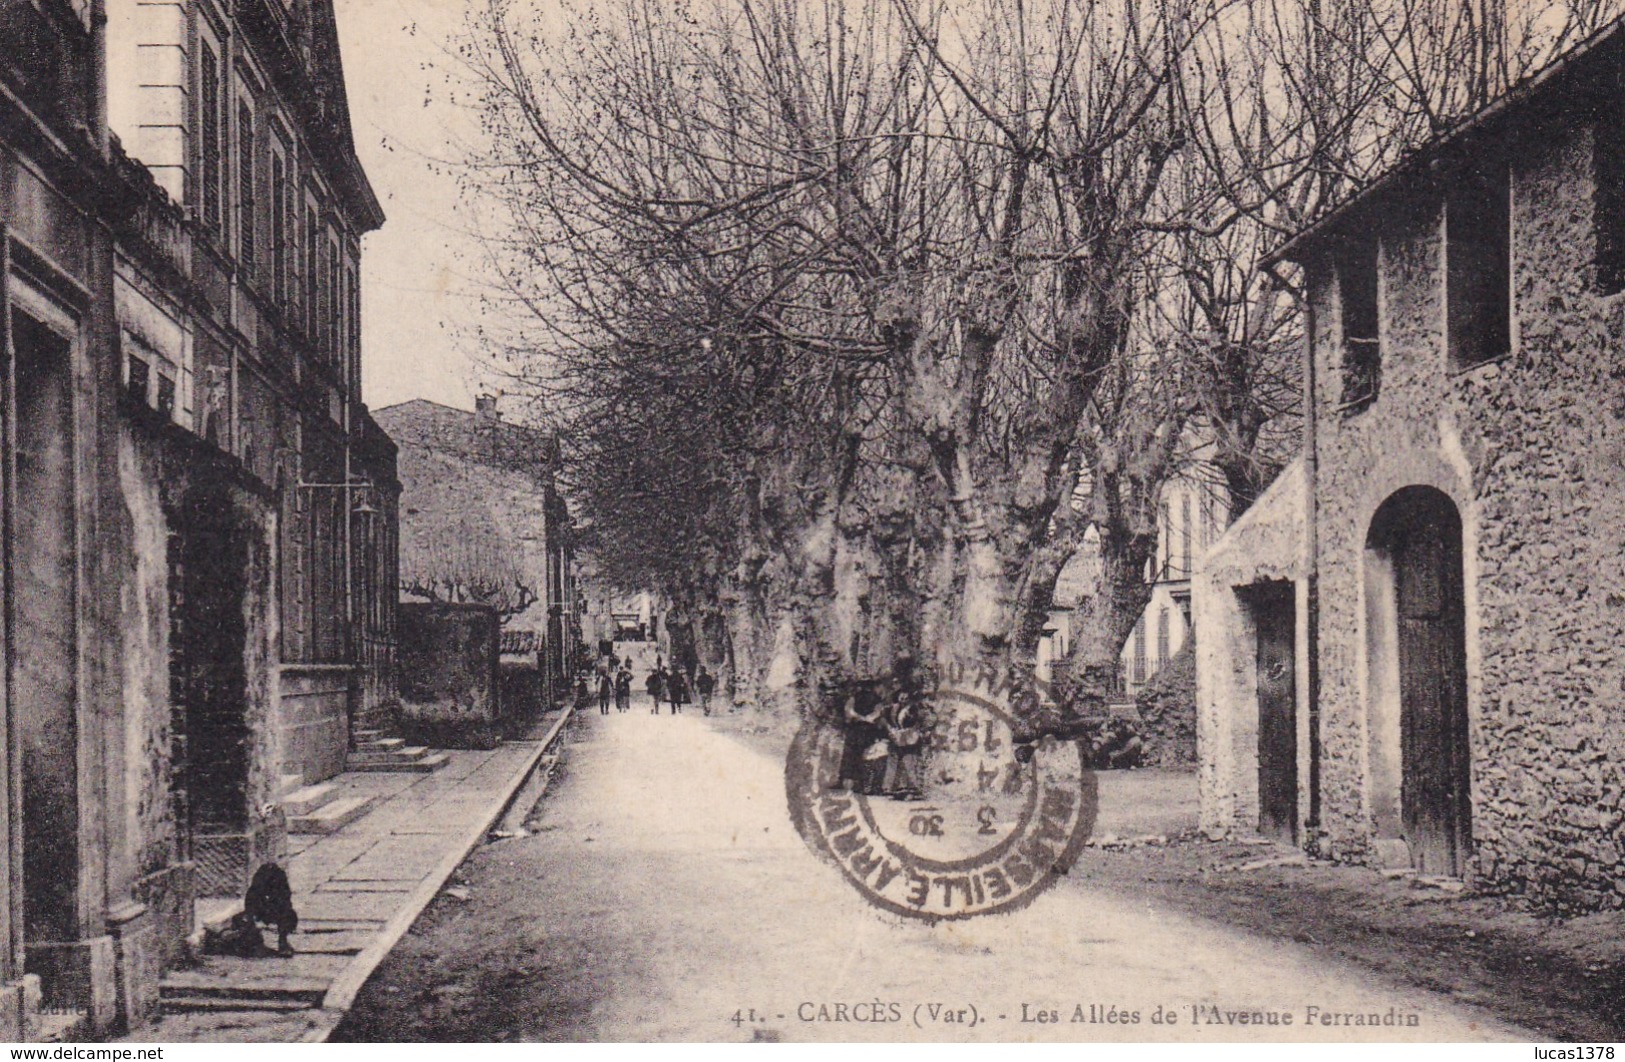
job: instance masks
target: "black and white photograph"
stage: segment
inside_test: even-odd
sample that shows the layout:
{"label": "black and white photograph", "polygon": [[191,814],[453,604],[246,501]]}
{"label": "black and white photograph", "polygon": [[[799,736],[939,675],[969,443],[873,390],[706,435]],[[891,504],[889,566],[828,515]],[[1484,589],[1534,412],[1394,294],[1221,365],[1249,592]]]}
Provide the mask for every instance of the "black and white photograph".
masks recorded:
{"label": "black and white photograph", "polygon": [[14,1058],[184,1060],[195,1044],[616,1043],[1084,1044],[1163,1057],[1236,1044],[1504,1044],[1540,1057],[1607,1062],[1625,1042],[1625,0],[0,0],[0,1035]]}

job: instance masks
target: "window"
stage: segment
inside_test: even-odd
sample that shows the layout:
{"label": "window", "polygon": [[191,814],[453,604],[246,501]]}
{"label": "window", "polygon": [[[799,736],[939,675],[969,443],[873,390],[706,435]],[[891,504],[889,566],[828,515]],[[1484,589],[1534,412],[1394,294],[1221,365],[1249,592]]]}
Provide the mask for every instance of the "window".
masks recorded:
{"label": "window", "polygon": [[247,102],[239,102],[238,116],[239,232],[240,266],[251,275],[256,271],[256,209],[257,205],[256,186],[256,173],[257,163],[253,113]]}
{"label": "window", "polygon": [[286,164],[281,154],[273,152],[271,164],[271,223],[272,279],[273,297],[280,305],[287,297],[288,272],[287,177]]}
{"label": "window", "polygon": [[1509,172],[1504,162],[1482,166],[1457,175],[1447,196],[1446,222],[1448,345],[1453,365],[1462,369],[1509,353],[1511,329],[1510,202]]}
{"label": "window", "polygon": [[325,307],[324,333],[329,363],[336,375],[342,360],[339,355],[341,336],[341,269],[337,243],[330,238],[326,248],[327,282],[327,303]]}
{"label": "window", "polygon": [[1172,514],[1169,502],[1165,499],[1159,503],[1158,522],[1158,538],[1157,545],[1159,569],[1155,579],[1160,580],[1165,578],[1174,561],[1173,555],[1174,549],[1172,530]]}
{"label": "window", "polygon": [[1156,635],[1156,661],[1158,669],[1166,663],[1170,655],[1170,614],[1168,608],[1164,607],[1158,611]]}
{"label": "window", "polygon": [[317,288],[316,253],[316,213],[314,205],[307,200],[304,231],[302,239],[301,276],[300,282],[303,295],[303,322],[307,335],[311,332],[315,321]]}
{"label": "window", "polygon": [[221,72],[216,52],[209,42],[200,42],[199,93],[199,126],[198,203],[203,223],[217,230],[222,226],[221,196],[221,155],[222,141],[221,118]]}
{"label": "window", "polygon": [[157,411],[178,423],[189,426],[189,418],[185,410],[180,408],[182,389],[189,382],[189,372],[181,362],[182,354],[176,350],[165,352],[129,330],[121,329],[120,342],[124,354],[126,389],[132,399]]}
{"label": "window", "polygon": [[1132,639],[1132,651],[1130,677],[1131,683],[1136,686],[1143,684],[1146,680],[1147,661],[1146,656],[1146,634],[1144,617],[1142,616],[1135,626]]}
{"label": "window", "polygon": [[1625,290],[1625,124],[1625,114],[1618,109],[1608,109],[1594,126],[1594,164],[1596,187],[1594,218],[1597,245],[1596,250],[1597,285],[1602,294],[1612,294]]}
{"label": "window", "polygon": [[358,278],[353,263],[346,268],[347,311],[346,316],[347,329],[346,340],[346,382],[352,393],[360,391],[360,312]]}
{"label": "window", "polygon": [[1379,394],[1381,369],[1379,305],[1378,294],[1378,243],[1374,236],[1353,239],[1343,248],[1338,265],[1339,292],[1341,300],[1343,351],[1341,404],[1347,412],[1357,412],[1370,406]]}
{"label": "window", "polygon": [[1190,493],[1188,489],[1181,494],[1181,518],[1180,539],[1181,575],[1189,577],[1192,571],[1193,561],[1193,545],[1192,502]]}

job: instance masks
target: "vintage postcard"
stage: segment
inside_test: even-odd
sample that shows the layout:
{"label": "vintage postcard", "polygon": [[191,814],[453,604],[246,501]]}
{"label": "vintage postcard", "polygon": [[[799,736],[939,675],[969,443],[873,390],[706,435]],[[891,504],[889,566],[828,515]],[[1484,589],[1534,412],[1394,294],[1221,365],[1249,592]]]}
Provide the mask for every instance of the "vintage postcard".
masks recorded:
{"label": "vintage postcard", "polygon": [[1625,1022],[1625,11],[1623,0],[64,0],[0,0],[0,735],[0,1041],[113,1048],[25,1057],[145,1059],[216,1042],[1074,1042],[1128,1044],[1569,1043],[1537,1057],[1611,1060]]}

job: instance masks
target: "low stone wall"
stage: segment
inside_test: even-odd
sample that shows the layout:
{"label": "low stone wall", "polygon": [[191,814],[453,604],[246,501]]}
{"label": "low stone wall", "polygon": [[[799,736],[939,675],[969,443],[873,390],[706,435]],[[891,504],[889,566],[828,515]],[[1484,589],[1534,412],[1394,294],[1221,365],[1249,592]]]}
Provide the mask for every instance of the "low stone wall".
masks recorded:
{"label": "low stone wall", "polygon": [[499,668],[500,626],[496,611],[486,606],[405,602],[400,606],[398,667],[403,732],[410,741],[450,747],[489,747],[501,738],[501,702]]}
{"label": "low stone wall", "polygon": [[321,781],[343,771],[349,740],[348,708],[354,668],[345,665],[284,665],[280,670],[280,713],[281,769],[283,773],[299,773],[306,785]]}

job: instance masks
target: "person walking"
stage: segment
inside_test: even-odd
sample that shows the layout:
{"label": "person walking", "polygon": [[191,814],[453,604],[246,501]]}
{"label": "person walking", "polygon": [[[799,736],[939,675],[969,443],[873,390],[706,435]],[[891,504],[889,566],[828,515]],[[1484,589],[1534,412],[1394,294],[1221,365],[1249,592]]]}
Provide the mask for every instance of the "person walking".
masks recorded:
{"label": "person walking", "polygon": [[662,669],[658,666],[651,672],[646,680],[646,689],[651,697],[652,707],[652,714],[659,715],[661,697],[664,691],[665,681]]}
{"label": "person walking", "polygon": [[711,715],[711,698],[716,686],[715,679],[702,663],[695,680],[695,688],[699,696],[702,712],[706,716]]}
{"label": "person walking", "polygon": [[632,676],[629,668],[622,668],[617,673],[615,679],[615,699],[617,712],[623,713],[629,710],[632,681]]}
{"label": "person walking", "polygon": [[607,672],[601,672],[598,677],[598,700],[601,715],[608,715],[613,689],[611,677]]}
{"label": "person walking", "polygon": [[669,677],[669,698],[673,714],[680,714],[682,705],[688,701],[688,691],[686,678],[681,668],[674,666]]}

